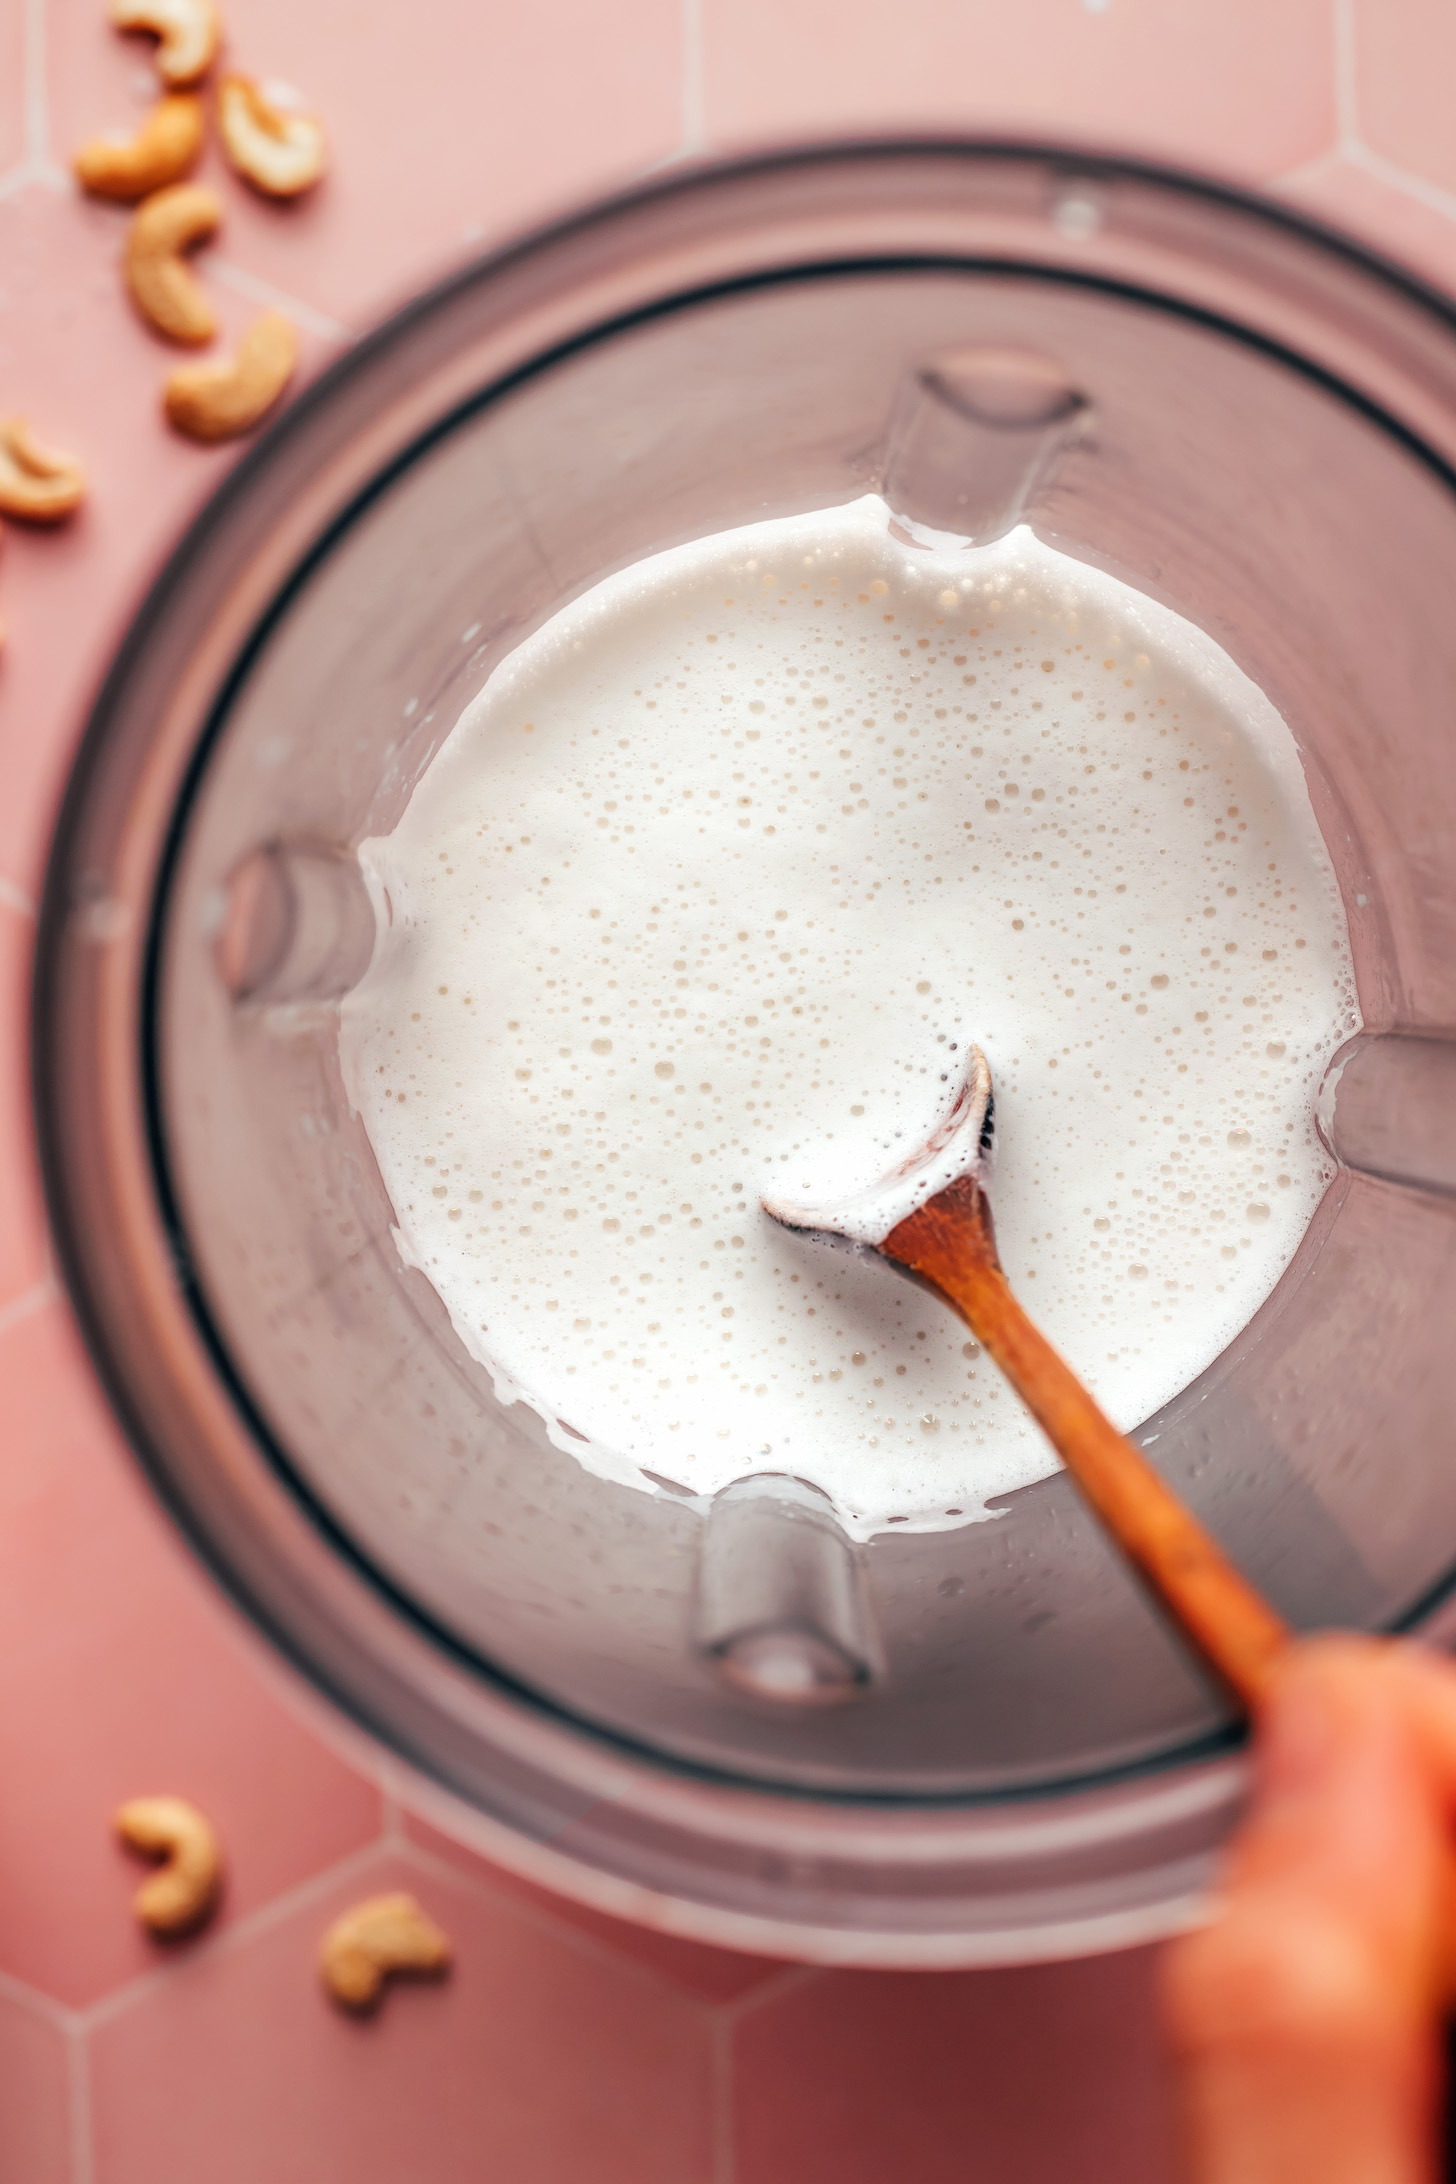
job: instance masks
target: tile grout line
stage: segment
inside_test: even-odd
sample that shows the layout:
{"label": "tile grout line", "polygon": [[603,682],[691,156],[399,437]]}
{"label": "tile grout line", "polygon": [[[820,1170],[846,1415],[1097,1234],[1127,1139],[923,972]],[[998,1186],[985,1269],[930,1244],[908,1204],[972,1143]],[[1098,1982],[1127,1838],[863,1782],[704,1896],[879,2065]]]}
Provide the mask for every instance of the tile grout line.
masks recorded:
{"label": "tile grout line", "polygon": [[769,2002],[821,1977],[826,1967],[813,1964],[787,1964],[745,1995],[728,2003],[714,2002],[686,1987],[669,1972],[661,1971],[591,1935],[546,1908],[459,1867],[404,1834],[398,1849],[404,1861],[444,1883],[461,1886],[478,1900],[493,1907],[505,1905],[520,1913],[534,1927],[589,1954],[595,1961],[628,1968],[654,1985],[685,1996],[719,2022],[733,2026],[763,2002]]}
{"label": "tile grout line", "polygon": [[392,1851],[400,1850],[408,1840],[404,1823],[404,1811],[394,1767],[389,1755],[381,1754],[378,1759],[376,1781],[380,1798],[381,1816],[380,1842]]}
{"label": "tile grout line", "polygon": [[227,1956],[327,1894],[342,1881],[379,1860],[385,1848],[377,1836],[355,1851],[208,1939],[202,1941],[174,1959],[142,1973],[78,2014],[77,2023],[88,2032],[104,2026],[195,1964]]}
{"label": "tile grout line", "polygon": [[536,1930],[598,1963],[641,1979],[659,1992],[664,1991],[715,2018],[723,2009],[666,1972],[653,1967],[576,1926],[533,1901],[461,1869],[406,1835],[397,1852],[404,1862],[444,1884],[458,1886],[488,1908],[509,1908]]}
{"label": "tile grout line", "polygon": [[1355,141],[1344,149],[1344,157],[1356,168],[1448,219],[1456,219],[1456,195],[1399,167],[1361,142]]}
{"label": "tile grout line", "polygon": [[71,2184],[94,2184],[95,2171],[89,2048],[84,2030],[77,2025],[68,2036],[67,2100],[71,2163]]}
{"label": "tile grout line", "polygon": [[1361,139],[1357,91],[1358,79],[1358,28],[1354,0],[1332,0],[1332,21],[1335,57],[1338,152],[1353,166],[1447,219],[1456,219],[1456,194],[1405,170],[1372,149]]}
{"label": "tile grout line", "polygon": [[[15,914],[33,921],[38,917],[37,905],[31,897],[13,881],[0,876],[0,907],[7,908]],[[0,194],[3,194],[4,185],[0,182]]]}
{"label": "tile grout line", "polygon": [[713,2009],[711,2034],[712,2050],[713,2184],[733,2184],[737,2166],[734,2104],[736,2035],[739,2027],[758,2009],[818,1981],[825,1967],[807,1964],[789,1964],[738,1999]]}
{"label": "tile grout line", "polygon": [[60,1292],[53,1272],[47,1271],[32,1287],[0,1309],[0,1337],[6,1335],[14,1328],[59,1300]]}
{"label": "tile grout line", "polygon": [[39,164],[27,160],[0,176],[0,203],[22,196],[33,188],[46,190],[57,195],[72,194],[73,188],[72,180],[65,171],[49,163]]}
{"label": "tile grout line", "polygon": [[1456,221],[1456,194],[1409,173],[1359,141],[1351,141],[1270,179],[1265,188],[1276,191],[1311,183],[1343,164],[1365,174],[1389,188],[1420,203],[1441,217]]}
{"label": "tile grout line", "polygon": [[789,1964],[734,2001],[719,2006],[718,2014],[722,2022],[734,2027],[757,2010],[821,1978],[827,1968],[816,1964]]}
{"label": "tile grout line", "polygon": [[530,1927],[581,1952],[597,1963],[626,1968],[654,1985],[677,1984],[564,1920],[558,1921],[549,1911],[533,1901],[463,1870],[406,1835],[398,1851],[404,1862],[444,1884],[453,1884],[487,1907],[513,1909]]}
{"label": "tile grout line", "polygon": [[342,342],[353,340],[352,332],[346,325],[319,311],[270,282],[255,275],[225,258],[209,256],[207,271],[236,293],[263,305],[281,310],[290,315],[309,331],[325,339]]}
{"label": "tile grout line", "polygon": [[1269,178],[1260,187],[1267,191],[1277,191],[1300,186],[1314,181],[1347,160],[1348,155],[1337,145],[1307,161]]}
{"label": "tile grout line", "polygon": [[711,2052],[712,2086],[711,2095],[713,2184],[734,2184],[735,2160],[733,2104],[734,2021],[720,2015],[711,2027]]}
{"label": "tile grout line", "polygon": [[704,47],[704,8],[707,0],[680,0],[682,41],[682,134],[678,157],[694,157],[706,149],[705,62]]}
{"label": "tile grout line", "polygon": [[78,2014],[64,2003],[8,1973],[0,1972],[0,1999],[26,2011],[65,2034],[72,2032],[79,2023]]}

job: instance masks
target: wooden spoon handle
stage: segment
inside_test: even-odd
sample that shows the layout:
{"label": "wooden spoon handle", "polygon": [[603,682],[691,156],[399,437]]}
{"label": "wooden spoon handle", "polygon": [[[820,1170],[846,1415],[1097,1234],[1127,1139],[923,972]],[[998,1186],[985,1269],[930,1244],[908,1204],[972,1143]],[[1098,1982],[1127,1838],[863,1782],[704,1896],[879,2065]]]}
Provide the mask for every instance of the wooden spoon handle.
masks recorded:
{"label": "wooden spoon handle", "polygon": [[965,1175],[896,1227],[878,1248],[938,1291],[971,1328],[1035,1416],[1102,1523],[1206,1660],[1247,1708],[1253,1709],[1274,1659],[1293,1641],[1288,1627],[1225,1557],[1218,1545],[1132,1443],[1117,1430],[1018,1303],[998,1262],[988,1202],[976,1179]]}

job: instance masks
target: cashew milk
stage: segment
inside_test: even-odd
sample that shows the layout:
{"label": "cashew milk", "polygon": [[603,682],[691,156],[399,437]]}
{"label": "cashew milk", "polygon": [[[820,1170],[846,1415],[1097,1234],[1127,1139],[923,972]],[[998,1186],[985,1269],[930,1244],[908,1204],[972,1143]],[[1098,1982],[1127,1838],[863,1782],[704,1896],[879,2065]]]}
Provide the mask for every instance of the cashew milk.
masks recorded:
{"label": "cashew milk", "polygon": [[1057,1467],[1046,1442],[953,1315],[891,1271],[789,1236],[759,1210],[761,1192],[822,1199],[868,1186],[945,1118],[971,1038],[987,1053],[998,1096],[992,1195],[1003,1262],[1029,1308],[1124,1429],[1201,1373],[1265,1300],[1288,1263],[1332,1172],[1312,1126],[1315,1087],[1358,1017],[1344,916],[1288,728],[1234,664],[1189,623],[1019,532],[988,550],[929,552],[896,543],[882,502],[721,534],[641,562],[566,607],[499,667],[439,750],[392,835],[362,845],[379,930],[371,970],[343,1007],[344,1071],[395,1208],[399,1252],[434,1284],[465,1347],[588,1468],[650,1492],[707,1495],[753,1470],[791,1471],[825,1488],[854,1533],[958,1524]]}

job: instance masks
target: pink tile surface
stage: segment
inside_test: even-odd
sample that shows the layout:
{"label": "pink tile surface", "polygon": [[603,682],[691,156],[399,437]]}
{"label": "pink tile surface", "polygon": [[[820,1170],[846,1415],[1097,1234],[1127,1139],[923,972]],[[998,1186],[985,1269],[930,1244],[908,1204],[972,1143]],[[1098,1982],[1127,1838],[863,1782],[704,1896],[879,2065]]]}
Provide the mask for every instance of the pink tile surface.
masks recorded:
{"label": "pink tile surface", "polygon": [[0,1993],[0,2146],[0,2184],[70,2184],[73,2143],[71,2097],[74,2046],[65,2030],[18,2000]]}
{"label": "pink tile surface", "polygon": [[[712,2028],[707,2018],[661,1985],[538,1923],[520,1906],[382,1856],[368,1869],[232,1950],[200,1950],[183,1969],[100,2025],[92,2038],[98,2184],[276,2184],[296,2178],[400,2184],[525,2184],[556,2178],[601,2184],[713,2184]],[[313,1964],[320,1928],[358,1896],[408,1888],[452,1937],[458,1961],[447,1982],[395,1985],[371,2020],[351,2021],[321,1998]]]}
{"label": "pink tile surface", "polygon": [[781,1978],[787,1967],[775,1960],[706,1947],[687,1939],[631,1925],[545,1891],[516,1876],[484,1867],[480,1860],[414,1815],[404,1816],[405,1839],[458,1870],[487,1879],[493,1888],[532,1906],[561,1925],[593,1939],[704,2002],[735,2004]]}
{"label": "pink tile surface", "polygon": [[[55,801],[96,680],[149,573],[232,458],[182,445],[159,422],[157,391],[174,354],[137,323],[117,294],[124,213],[78,201],[58,165],[86,134],[137,119],[150,92],[145,44],[108,33],[100,0],[0,0],[0,403],[87,460],[94,490],[79,521],[52,537],[5,527],[0,570],[0,1040],[0,2184],[475,2184],[905,2184],[1171,2181],[1167,2098],[1145,1955],[1003,1974],[881,1977],[803,1972],[646,1933],[546,1896],[388,1808],[294,1705],[174,1538],[122,1448],[46,1275],[26,1108],[24,1017],[31,921]],[[1012,9],[984,0],[628,0],[544,0],[526,9],[443,0],[413,13],[368,0],[228,0],[231,59],[316,98],[333,134],[335,169],[315,199],[281,213],[208,162],[227,204],[225,231],[202,265],[230,336],[274,293],[293,301],[311,371],[373,311],[452,259],[669,158],[769,137],[926,126],[1058,134],[1205,166],[1275,189],[1456,289],[1456,165],[1446,108],[1456,30],[1438,0],[1024,0]],[[220,1922],[192,1945],[158,1951],[131,1921],[137,1867],[110,1842],[107,1816],[120,1797],[160,1788],[195,1797],[224,1829],[231,1873]],[[312,1957],[327,1918],[357,1895],[402,1882],[453,1934],[459,1964],[450,1982],[395,1991],[368,2025],[342,2021],[317,1990]]]}
{"label": "pink tile surface", "polygon": [[0,1742],[0,1968],[70,2005],[85,2005],[157,1964],[160,1952],[139,1929],[128,1908],[142,1869],[110,1839],[109,1814],[127,1797],[181,1789],[214,1819],[230,1849],[230,1870],[222,1925],[270,1901],[378,1835],[379,1793],[341,1763],[282,1705],[155,1509],[102,1409],[66,1314],[52,1303],[0,1336]]}
{"label": "pink tile surface", "polygon": [[19,165],[25,155],[26,145],[25,118],[26,92],[25,70],[26,46],[22,11],[12,5],[0,18],[0,169]]}
{"label": "pink tile surface", "polygon": [[1353,68],[1358,136],[1363,144],[1404,173],[1418,176],[1456,196],[1456,147],[1451,126],[1451,87],[1456,64],[1456,19],[1440,0],[1353,0]]}
{"label": "pink tile surface", "polygon": [[844,5],[842,0],[739,0],[705,11],[706,123],[715,142],[841,130],[944,126],[1081,138],[1263,180],[1311,158],[1334,141],[1335,79],[1328,0],[1182,0],[1113,0],[1091,7],[1062,0],[1023,0],[1012,8],[987,0],[907,0],[892,9]]}
{"label": "pink tile surface", "polygon": [[920,2184],[1009,2184],[1010,2179],[1075,2177],[1078,2184],[1161,2184],[1173,2174],[1171,2104],[1151,2006],[1152,1952],[1140,1951],[1082,1964],[989,1973],[878,1975],[851,1972],[826,1975],[766,2001],[734,2030],[733,2145],[742,2184],[881,2184],[892,2177]]}
{"label": "pink tile surface", "polygon": [[1345,158],[1333,157],[1281,184],[1279,194],[1292,206],[1363,241],[1449,293],[1456,293],[1456,221],[1410,194],[1393,181]]}
{"label": "pink tile surface", "polygon": [[[286,210],[260,202],[211,154],[202,172],[228,199],[223,251],[230,260],[329,315],[358,325],[466,249],[631,174],[676,149],[680,127],[683,13],[678,0],[635,0],[630,12],[574,0],[539,0],[525,8],[454,6],[423,11],[411,21],[378,0],[254,0],[231,10],[226,65],[292,84],[329,123],[333,169],[318,191]],[[53,10],[55,140],[66,152],[103,124],[126,126],[137,109],[132,87],[147,41],[98,38],[92,10],[80,5]]]}
{"label": "pink tile surface", "polygon": [[[0,797],[0,875],[34,894],[40,883],[54,805],[88,704],[124,620],[158,561],[227,466],[230,453],[186,445],[165,427],[159,407],[161,385],[180,353],[147,331],[119,294],[119,262],[126,212],[36,186],[0,201],[0,382],[5,408],[26,414],[41,437],[82,457],[91,481],[90,497],[74,522],[51,532],[8,524],[0,544],[0,615],[11,635],[0,657],[0,752],[6,794]],[[256,313],[256,303],[213,284],[224,336],[233,337]],[[304,329],[303,369],[308,370],[330,346]]]}
{"label": "pink tile surface", "polygon": [[44,1211],[36,1169],[27,1066],[29,989],[33,920],[26,910],[0,898],[0,1326],[4,1325],[4,1313],[41,1280],[46,1266]]}

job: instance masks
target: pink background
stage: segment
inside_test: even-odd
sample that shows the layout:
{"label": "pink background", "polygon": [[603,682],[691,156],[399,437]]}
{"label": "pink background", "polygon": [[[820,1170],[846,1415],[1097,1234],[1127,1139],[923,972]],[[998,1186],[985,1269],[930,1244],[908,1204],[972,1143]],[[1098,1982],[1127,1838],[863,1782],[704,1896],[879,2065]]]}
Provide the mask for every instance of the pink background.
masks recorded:
{"label": "pink background", "polygon": [[[0,993],[0,2111],[0,2184],[845,2184],[1161,2183],[1174,2175],[1168,2086],[1151,2005],[1151,1954],[1001,1974],[887,1976],[787,1968],[642,1934],[530,1891],[400,1813],[384,1771],[348,1765],[191,1564],[142,1486],[92,1383],[49,1267],[27,1115],[24,1012],[35,907],[55,801],[98,676],[153,566],[232,459],[171,438],[156,410],[168,353],[130,315],[117,286],[123,213],[77,200],[63,163],[84,135],[135,120],[151,88],[144,45],[106,30],[99,0],[0,0],[0,404],[88,462],[93,494],[77,522],[50,537],[7,525],[0,561]],[[275,301],[301,324],[308,370],[451,260],[583,197],[690,157],[772,139],[891,127],[1017,130],[1133,149],[1234,177],[1345,224],[1441,283],[1456,286],[1456,15],[1439,0],[724,0],[392,0],[230,0],[230,54],[240,66],[299,85],[327,116],[337,163],[316,198],[284,211],[262,205],[221,174],[228,219],[204,269],[229,331]],[[216,1818],[231,1852],[225,1913],[199,1942],[161,1952],[132,1923],[133,1864],[110,1842],[107,1816],[121,1798],[157,1789],[190,1795]],[[458,1967],[448,1984],[400,1991],[364,2026],[340,2019],[316,1989],[312,1955],[336,1907],[396,1885],[412,1888],[454,1937]]]}

